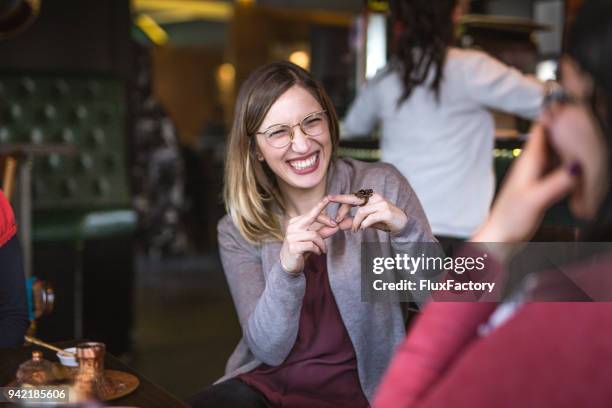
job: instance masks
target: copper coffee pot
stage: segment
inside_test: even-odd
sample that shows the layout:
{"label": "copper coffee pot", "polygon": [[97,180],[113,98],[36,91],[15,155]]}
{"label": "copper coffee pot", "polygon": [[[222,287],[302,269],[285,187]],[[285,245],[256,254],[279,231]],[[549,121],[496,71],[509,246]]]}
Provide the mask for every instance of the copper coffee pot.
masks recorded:
{"label": "copper coffee pot", "polygon": [[75,402],[97,401],[104,400],[106,396],[113,394],[112,384],[105,378],[104,366],[105,344],[97,342],[85,342],[77,345],[76,350],[77,358],[79,365],[77,372],[74,378],[73,390],[75,395]]}

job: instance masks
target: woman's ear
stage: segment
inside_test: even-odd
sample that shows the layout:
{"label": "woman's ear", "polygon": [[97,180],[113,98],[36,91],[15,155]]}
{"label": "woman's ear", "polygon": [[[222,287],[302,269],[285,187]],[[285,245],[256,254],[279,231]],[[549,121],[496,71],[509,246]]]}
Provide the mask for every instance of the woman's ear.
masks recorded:
{"label": "woman's ear", "polygon": [[252,139],[250,139],[250,142],[251,146],[249,147],[252,151],[253,152],[256,159],[261,162],[264,161],[264,157],[260,150],[260,149],[257,143]]}

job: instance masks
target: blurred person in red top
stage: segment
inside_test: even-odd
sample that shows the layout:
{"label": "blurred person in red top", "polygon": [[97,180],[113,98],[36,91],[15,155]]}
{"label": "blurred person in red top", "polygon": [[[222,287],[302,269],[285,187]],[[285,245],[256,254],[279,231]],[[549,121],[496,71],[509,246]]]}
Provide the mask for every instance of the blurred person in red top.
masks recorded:
{"label": "blurred person in red top", "polygon": [[[485,334],[480,330],[502,306],[491,303],[430,303],[398,351],[377,392],[374,407],[573,407],[577,406],[612,407],[612,387],[608,384],[612,374],[612,303],[530,302],[517,305],[506,320]],[[517,243],[529,240],[537,229],[546,210],[563,197],[568,197],[572,213],[590,223],[584,240],[601,242],[612,241],[612,195],[610,189],[612,133],[610,127],[612,117],[612,4],[609,0],[590,0],[583,5],[571,30],[568,49],[561,61],[562,86],[554,92],[522,155],[514,166],[486,222],[471,241]],[[598,273],[605,277],[612,269],[612,253],[598,263],[575,268],[587,276]],[[558,167],[548,171],[554,153],[558,156]]]}
{"label": "blurred person in red top", "polygon": [[27,302],[23,267],[20,249],[16,235],[17,229],[13,212],[6,198],[0,189],[0,347],[16,347],[23,343],[23,337],[26,332],[28,325]]}

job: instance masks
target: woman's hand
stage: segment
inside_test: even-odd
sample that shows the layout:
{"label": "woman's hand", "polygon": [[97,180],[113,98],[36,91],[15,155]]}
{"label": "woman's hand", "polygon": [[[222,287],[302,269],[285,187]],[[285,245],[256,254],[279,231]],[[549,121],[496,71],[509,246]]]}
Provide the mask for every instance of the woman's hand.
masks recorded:
{"label": "woman's hand", "polygon": [[530,240],[539,226],[546,210],[570,192],[576,183],[576,177],[579,172],[579,168],[569,168],[559,167],[546,173],[547,166],[550,161],[545,131],[541,125],[536,125],[532,130],[530,137],[523,152],[512,167],[495,202],[488,219],[474,236],[471,241],[490,242],[520,242]]}
{"label": "woman's hand", "polygon": [[[406,214],[400,209],[375,192],[369,199],[368,204],[361,206],[365,200],[351,194],[330,196],[330,201],[334,202],[341,203],[335,220],[339,225],[340,229],[350,229],[354,232],[372,227],[373,228],[390,232],[391,234],[395,234],[403,230],[408,221]],[[347,218],[350,208],[356,206],[360,206],[353,218]]]}
{"label": "woman's hand", "polygon": [[324,240],[339,230],[337,223],[324,213],[325,209],[330,201],[327,196],[308,213],[290,219],[286,227],[285,236],[280,253],[280,261],[283,268],[288,272],[294,274],[299,274],[303,269],[305,257],[308,253],[315,253],[319,255],[327,252],[326,246]]}

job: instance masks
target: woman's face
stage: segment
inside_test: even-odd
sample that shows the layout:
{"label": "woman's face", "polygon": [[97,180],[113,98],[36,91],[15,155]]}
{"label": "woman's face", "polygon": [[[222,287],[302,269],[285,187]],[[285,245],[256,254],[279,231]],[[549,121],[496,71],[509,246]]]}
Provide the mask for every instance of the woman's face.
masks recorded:
{"label": "woman's face", "polygon": [[568,167],[579,165],[580,169],[577,186],[569,197],[570,208],[577,217],[588,220],[594,218],[609,186],[607,159],[607,146],[601,129],[595,118],[589,103],[593,90],[592,78],[582,71],[573,59],[566,57],[561,60],[562,87],[574,102],[553,105],[542,114],[542,122],[547,130],[551,145],[559,157],[563,165]]}
{"label": "woman's face", "polygon": [[312,122],[312,113],[320,112],[324,109],[315,98],[306,90],[302,87],[295,85],[289,89],[277,99],[271,107],[257,132],[272,132],[279,124],[293,125],[293,141],[286,146],[280,148],[272,146],[267,135],[261,133],[257,134],[257,151],[258,159],[266,162],[275,175],[282,189],[290,188],[305,190],[312,189],[325,183],[325,177],[332,153],[332,145],[327,118],[325,114],[319,116],[321,131],[317,136],[309,136],[304,133],[299,124],[306,118],[305,125],[306,129],[318,125]]}

